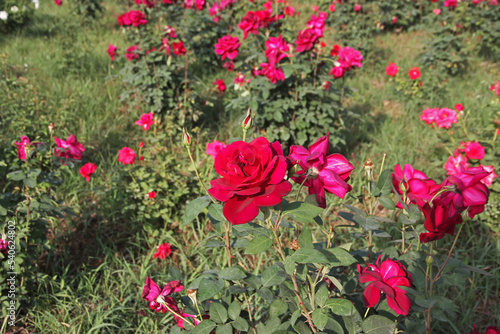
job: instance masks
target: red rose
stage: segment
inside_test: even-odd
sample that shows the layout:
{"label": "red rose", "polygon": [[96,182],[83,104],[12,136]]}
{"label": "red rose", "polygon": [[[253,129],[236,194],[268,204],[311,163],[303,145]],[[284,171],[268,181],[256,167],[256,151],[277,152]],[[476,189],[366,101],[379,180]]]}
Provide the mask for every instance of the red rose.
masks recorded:
{"label": "red rose", "polygon": [[428,202],[423,206],[422,211],[424,213],[425,219],[424,226],[428,233],[421,233],[419,237],[421,243],[425,243],[443,238],[447,234],[454,235],[455,225],[462,223],[462,217],[459,212],[449,209],[449,206],[444,205],[441,200],[438,198],[433,201],[433,206],[431,207]]}
{"label": "red rose", "polygon": [[276,142],[271,144],[265,137],[259,137],[248,143],[241,141],[233,142],[217,155],[215,162],[215,170],[222,177],[211,181],[212,188],[208,190],[212,196],[218,200],[224,202],[223,213],[227,220],[233,224],[243,224],[251,221],[259,214],[259,207],[273,206],[279,204],[284,196],[291,192],[291,184],[284,180],[287,170],[287,163],[280,143]]}
{"label": "red rose", "polygon": [[309,28],[302,31],[300,31],[295,42],[297,46],[295,50],[298,53],[300,53],[311,50],[316,42],[319,40],[320,36],[313,29]]}
{"label": "red rose", "polygon": [[417,67],[413,67],[415,68],[411,68],[408,73],[411,80],[415,80],[421,77],[420,69]]}
{"label": "red rose", "polygon": [[242,45],[239,41],[238,37],[233,37],[229,35],[227,35],[223,37],[218,39],[218,43],[216,44],[215,45],[215,52],[219,55],[221,55],[221,60],[224,60],[226,57],[233,61],[238,54],[238,48]]}

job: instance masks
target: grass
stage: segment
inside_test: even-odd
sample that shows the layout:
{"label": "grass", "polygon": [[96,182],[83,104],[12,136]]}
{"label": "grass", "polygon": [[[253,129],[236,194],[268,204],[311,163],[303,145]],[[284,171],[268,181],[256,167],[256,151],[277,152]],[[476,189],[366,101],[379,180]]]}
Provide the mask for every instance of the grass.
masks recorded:
{"label": "grass", "polygon": [[[203,248],[200,243],[211,236],[211,225],[198,219],[193,227],[181,228],[178,221],[182,213],[163,224],[138,225],[136,220],[122,211],[120,188],[110,188],[116,168],[116,152],[123,147],[124,139],[131,142],[141,140],[136,131],[131,131],[139,113],[119,101],[122,85],[105,51],[111,42],[124,50],[127,46],[114,22],[121,10],[118,4],[106,1],[106,15],[95,24],[85,26],[69,12],[68,6],[57,7],[44,3],[31,23],[13,35],[0,37],[0,52],[8,55],[7,62],[19,80],[23,79],[30,85],[36,113],[30,112],[25,119],[12,119],[43,132],[51,121],[56,125],[56,135],[64,138],[75,132],[87,148],[86,157],[99,162],[100,184],[91,187],[85,184],[75,170],[67,169],[59,193],[66,205],[74,209],[75,215],[52,222],[50,239],[57,251],[40,255],[41,271],[34,303],[28,312],[21,314],[20,326],[14,329],[26,333],[39,333],[49,330],[54,333],[168,333],[172,319],[169,315],[153,314],[141,297],[143,283],[149,274],[162,284],[179,274],[187,284],[203,271],[225,265],[225,254],[222,248]],[[422,106],[396,92],[384,73],[384,67],[390,62],[397,62],[402,74],[413,66],[430,36],[420,32],[404,32],[376,36],[373,57],[346,83],[356,90],[347,103],[349,109],[360,115],[356,130],[348,136],[347,155],[357,168],[352,178],[355,191],[360,192],[364,161],[370,157],[379,169],[383,155],[387,154],[385,167],[409,163],[433,177],[444,179],[443,165],[448,154],[437,132],[432,132],[419,118]],[[466,282],[460,282],[446,293],[458,306],[457,318],[453,324],[438,324],[435,333],[448,333],[451,325],[455,333],[468,332],[473,322],[481,328],[500,324],[499,279],[500,245],[498,233],[493,235],[490,228],[499,222],[483,222],[480,218],[466,224],[455,253],[467,264],[488,270],[489,276],[473,272]],[[500,67],[496,64],[474,56],[470,61],[470,71],[463,76],[441,83],[447,93],[443,97],[431,95],[423,106],[451,107],[461,102],[470,111],[473,127],[484,127],[489,120],[475,113],[475,106],[488,103],[488,85],[500,78]],[[237,258],[241,265],[258,273],[262,263],[274,261],[272,256]],[[163,262],[152,257],[156,245],[168,241],[174,248],[172,256]],[[238,135],[231,123],[219,125],[219,139]],[[213,175],[200,144],[196,149],[197,160],[205,163],[201,174]],[[1,130],[2,142],[7,143],[18,137],[18,132],[5,127]],[[204,143],[216,135],[208,127],[201,129],[200,141]],[[187,154],[177,150],[180,162],[188,171]],[[324,216],[340,210],[338,202]],[[424,76],[436,74],[430,69],[423,69]],[[320,228],[315,228],[315,238],[321,239]],[[349,238],[348,230],[338,240]],[[288,235],[289,240],[297,236]]]}

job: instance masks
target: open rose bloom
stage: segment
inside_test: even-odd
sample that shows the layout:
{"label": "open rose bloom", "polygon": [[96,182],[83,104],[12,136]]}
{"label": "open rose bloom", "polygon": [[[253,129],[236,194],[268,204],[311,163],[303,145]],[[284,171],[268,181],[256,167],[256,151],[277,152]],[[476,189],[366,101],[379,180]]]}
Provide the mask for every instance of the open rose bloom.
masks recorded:
{"label": "open rose bloom", "polygon": [[211,181],[212,188],[208,192],[217,200],[224,202],[223,213],[227,220],[233,224],[246,224],[256,218],[259,212],[259,207],[273,206],[281,203],[283,197],[291,191],[291,183],[283,179],[287,172],[287,162],[281,146],[278,142],[270,143],[265,137],[259,137],[248,143],[241,141],[233,142],[218,154],[215,159],[215,170],[222,177]]}
{"label": "open rose bloom", "polygon": [[387,301],[390,308],[400,315],[407,315],[411,306],[411,301],[407,294],[406,290],[401,289],[401,287],[413,287],[412,275],[407,270],[401,263],[395,260],[388,259],[380,263],[381,254],[374,265],[370,264],[364,269],[358,264],[359,279],[360,283],[369,283],[366,287],[363,293],[363,299],[366,307],[374,307],[380,302],[382,292],[386,295]]}

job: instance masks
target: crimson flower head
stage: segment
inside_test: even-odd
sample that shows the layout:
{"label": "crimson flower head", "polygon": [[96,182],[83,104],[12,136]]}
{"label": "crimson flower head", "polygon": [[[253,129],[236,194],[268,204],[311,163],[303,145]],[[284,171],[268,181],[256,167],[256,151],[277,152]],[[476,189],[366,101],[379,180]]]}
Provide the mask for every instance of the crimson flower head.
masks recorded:
{"label": "crimson flower head", "polygon": [[[392,182],[394,187],[400,195],[406,194],[407,200],[407,204],[410,203],[417,204],[420,208],[426,201],[430,201],[432,197],[441,187],[440,185],[436,185],[435,181],[427,177],[425,173],[413,168],[410,164],[404,164],[403,170],[399,164],[397,164],[392,175]],[[397,208],[403,208],[402,204],[398,201]]]}
{"label": "crimson flower head", "polygon": [[455,104],[455,110],[459,112],[463,111],[464,110],[464,106],[463,105],[459,103],[460,104]]}
{"label": "crimson flower head", "polygon": [[152,112],[145,114],[141,115],[140,119],[135,122],[135,123],[143,128],[143,130],[147,130],[146,131],[150,129],[150,126],[154,124],[153,115],[154,115],[153,112]]}
{"label": "crimson flower head", "polygon": [[358,263],[358,271],[360,275],[359,279],[360,283],[370,282],[366,287],[363,293],[363,299],[366,307],[373,307],[379,303],[382,292],[386,294],[388,306],[399,315],[407,315],[411,306],[411,299],[407,296],[407,292],[400,287],[413,287],[412,276],[407,270],[399,261],[388,259],[380,263],[381,254],[377,260],[376,265],[368,264],[367,268],[362,268]]}
{"label": "crimson flower head", "polygon": [[307,28],[307,29],[300,31],[295,42],[297,46],[295,50],[298,53],[300,53],[311,50],[313,48],[314,44],[318,42],[321,36],[317,34],[315,30],[311,28]]}
{"label": "crimson flower head", "polygon": [[142,298],[149,302],[149,307],[157,312],[165,313],[168,310],[166,306],[167,306],[171,309],[169,310],[179,313],[179,309],[176,302],[170,295],[173,293],[182,291],[185,287],[178,281],[171,281],[161,290],[158,285],[151,278],[147,277],[143,290],[142,294]]}
{"label": "crimson flower head", "polygon": [[119,49],[115,46],[111,44],[110,44],[108,48],[107,52],[109,55],[112,61],[113,61],[116,59],[114,58],[118,56],[117,49]]}
{"label": "crimson flower head", "polygon": [[152,8],[155,7],[155,3],[150,0],[135,0],[136,5],[140,5],[142,4],[148,7],[148,8]]}
{"label": "crimson flower head", "polygon": [[3,238],[0,239],[0,253],[4,253],[2,254],[7,255],[9,249],[8,248],[10,242],[4,239],[6,237],[4,234]]}
{"label": "crimson flower head", "polygon": [[487,166],[483,166],[481,165],[486,171],[490,173],[489,175],[481,180],[481,182],[489,188],[492,184],[497,175],[494,171],[495,170],[494,166],[491,165]]}
{"label": "crimson flower head", "polygon": [[215,159],[218,153],[223,150],[226,146],[226,144],[218,141],[217,140],[213,140],[215,141],[211,143],[207,143],[206,154],[210,155],[214,159]]}
{"label": "crimson flower head", "polygon": [[174,55],[185,55],[186,51],[184,43],[181,41],[177,42],[173,42],[172,44],[173,50]]}
{"label": "crimson flower head", "polygon": [[20,142],[15,142],[18,151],[17,155],[20,160],[26,160],[26,151],[25,149],[26,147],[31,145],[30,139],[26,136],[21,136],[20,138]]}
{"label": "crimson flower head", "polygon": [[408,73],[411,80],[415,80],[421,77],[420,69],[418,67],[414,67],[410,69]]}
{"label": "crimson flower head", "polygon": [[443,187],[447,187],[452,190],[444,193],[440,197],[445,205],[449,205],[454,210],[461,212],[468,208],[469,218],[474,218],[475,215],[484,211],[484,207],[489,198],[489,190],[481,181],[490,175],[490,173],[482,167],[470,167],[466,169],[460,166],[461,171],[457,175],[453,175],[444,180],[442,184]]}
{"label": "crimson flower head", "polygon": [[156,191],[152,191],[148,193],[148,197],[151,199],[152,199],[156,198],[157,194]]}
{"label": "crimson flower head", "polygon": [[62,4],[62,0],[54,0],[54,1],[57,6],[61,6]]}
{"label": "crimson flower head", "polygon": [[439,108],[428,108],[422,111],[422,115],[420,117],[421,120],[426,122],[426,124],[430,124],[429,125],[435,122],[436,116],[438,114],[439,110]]}
{"label": "crimson flower head", "polygon": [[80,160],[85,149],[83,145],[77,141],[76,137],[72,133],[65,141],[56,137],[54,137],[57,146],[55,150],[54,154],[60,157],[64,157],[69,159],[73,159]]}
{"label": "crimson flower head", "polygon": [[455,151],[457,152],[454,152],[454,156],[449,156],[448,161],[445,163],[444,168],[447,172],[447,175],[458,175],[461,171],[462,169],[466,169],[471,164],[467,163],[468,159],[462,155],[461,155],[459,151]]}
{"label": "crimson flower head", "polygon": [[135,51],[139,50],[138,49],[138,45],[134,45],[136,46],[131,46],[126,50],[125,57],[129,60],[127,61],[131,61],[134,59],[138,59],[139,57],[139,53],[138,55]]}
{"label": "crimson flower head", "polygon": [[79,171],[79,172],[83,178],[85,178],[88,183],[90,180],[90,176],[96,171],[97,167],[97,165],[89,162],[81,167]]}
{"label": "crimson flower head", "polygon": [[485,147],[481,146],[479,142],[475,141],[477,142],[461,142],[462,148],[463,146],[463,151],[467,157],[467,158],[472,159],[482,160],[484,158],[485,154]]}
{"label": "crimson flower head", "polygon": [[455,8],[456,8],[458,4],[458,0],[445,0],[445,1],[443,5],[444,7]]}
{"label": "crimson flower head", "polygon": [[265,137],[259,137],[248,143],[241,141],[237,141],[230,144],[215,157],[215,170],[222,177],[211,181],[212,188],[208,192],[217,200],[224,202],[223,213],[227,220],[233,224],[243,224],[252,221],[259,214],[259,207],[273,206],[281,203],[283,197],[291,191],[291,183],[283,179],[287,172],[287,162],[280,143],[276,142],[271,144]]}
{"label": "crimson flower head", "polygon": [[214,83],[213,81],[212,84],[216,85],[218,90],[221,94],[225,92],[226,88],[226,87],[225,83],[223,79],[216,79]]}
{"label": "crimson flower head", "polygon": [[339,53],[341,48],[340,45],[336,44],[334,46],[333,44],[332,51],[331,49],[330,54],[332,57],[337,56],[338,56]]}
{"label": "crimson flower head", "polygon": [[146,18],[145,14],[143,13],[139,10],[133,10],[123,14],[118,17],[118,23],[122,26],[127,26],[131,25],[135,27],[139,27],[138,26],[147,24],[148,20]]}
{"label": "crimson flower head", "polygon": [[446,108],[441,108],[436,114],[434,121],[439,128],[443,128],[449,129],[453,123],[457,123],[457,114],[454,110]]}
{"label": "crimson flower head", "polygon": [[356,6],[355,4],[354,10],[356,11],[360,11],[361,9],[361,7],[358,3]]}
{"label": "crimson flower head", "polygon": [[235,66],[233,61],[227,61],[223,64],[223,68],[225,68],[230,72],[234,70]]}
{"label": "crimson flower head", "polygon": [[[500,334],[500,329],[497,329],[499,328],[494,326],[490,326],[486,328],[486,330],[485,334]],[[476,327],[476,324],[473,325],[473,331],[469,333],[472,334],[483,334],[483,333],[478,331]]]}
{"label": "crimson flower head", "polygon": [[354,66],[359,68],[363,66],[362,65],[363,57],[359,51],[353,48],[349,47],[346,46],[339,51],[338,60],[338,61],[343,68],[347,70]]}
{"label": "crimson flower head", "polygon": [[268,41],[265,42],[266,49],[265,51],[265,55],[268,59],[270,64],[274,65],[280,62],[283,58],[287,57],[286,53],[290,49],[288,45],[281,35],[277,37],[270,37]]}
{"label": "crimson flower head", "polygon": [[432,208],[429,203],[425,203],[421,210],[425,217],[424,227],[429,233],[421,233],[419,237],[421,243],[425,243],[443,238],[445,234],[454,235],[455,225],[462,223],[462,217],[459,211],[450,210],[449,206],[445,205],[440,198],[433,199]]}
{"label": "crimson flower head", "polygon": [[134,150],[128,147],[123,147],[122,150],[119,151],[119,154],[118,161],[122,162],[124,165],[127,164],[134,164],[135,160],[135,159],[137,156]]}
{"label": "crimson flower head", "polygon": [[227,58],[231,60],[235,59],[238,54],[238,48],[242,45],[239,41],[238,37],[234,37],[227,35],[218,39],[218,43],[215,46],[215,52],[219,55],[221,55],[221,60]]}
{"label": "crimson flower head", "polygon": [[258,29],[262,28],[267,27],[276,20],[276,16],[272,15],[272,10],[263,10],[259,11],[248,11],[246,15],[242,19],[238,26],[243,31],[245,40],[248,36],[248,34],[252,34],[259,35]]}
{"label": "crimson flower head", "polygon": [[389,64],[386,68],[386,74],[389,76],[393,77],[398,73],[399,67],[394,63],[389,63]]}
{"label": "crimson flower head", "polygon": [[281,68],[277,67],[274,65],[266,63],[259,64],[263,69],[258,72],[260,76],[261,75],[264,76],[269,79],[271,83],[275,84],[278,82],[276,81],[281,81],[285,80],[285,76],[283,71]]}
{"label": "crimson flower head", "polygon": [[307,149],[301,146],[293,145],[290,149],[290,154],[288,158],[304,169],[297,172],[292,178],[296,183],[303,184],[309,188],[309,194],[315,194],[319,207],[326,208],[325,190],[343,199],[347,193],[353,188],[347,183],[350,174],[354,167],[345,157],[337,153],[328,155],[330,146],[329,133],[325,136],[321,137]]}
{"label": "crimson flower head", "polygon": [[169,243],[165,243],[158,246],[157,247],[157,251],[154,255],[154,258],[157,258],[164,259],[170,255],[171,253],[171,247]]}

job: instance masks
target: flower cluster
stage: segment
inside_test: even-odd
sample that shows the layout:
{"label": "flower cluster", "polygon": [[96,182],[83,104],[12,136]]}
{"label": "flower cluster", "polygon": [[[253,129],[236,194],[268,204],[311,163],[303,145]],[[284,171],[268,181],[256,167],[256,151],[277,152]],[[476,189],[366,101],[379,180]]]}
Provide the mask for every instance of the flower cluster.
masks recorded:
{"label": "flower cluster", "polygon": [[345,47],[339,50],[337,62],[335,62],[335,66],[331,68],[330,73],[334,78],[339,78],[343,77],[346,72],[350,70],[354,67],[361,68],[362,64],[363,57],[359,51],[354,49],[350,47]]}
{"label": "flower cluster", "polygon": [[286,42],[281,35],[277,37],[270,37],[268,41],[266,41],[265,46],[266,46],[265,55],[268,59],[268,63],[263,63],[259,65],[263,68],[257,74],[267,77],[272,83],[276,83],[277,81],[281,81],[285,79],[284,73],[282,69],[277,66],[279,62],[287,56],[286,52],[288,52],[290,48]]}
{"label": "flower cluster", "polygon": [[328,134],[319,139],[307,149],[297,145],[291,147],[289,156],[285,158],[281,145],[277,142],[271,143],[262,136],[249,143],[237,141],[220,150],[215,159],[215,168],[221,178],[211,181],[212,188],[208,190],[215,199],[225,202],[222,214],[233,224],[241,224],[248,223],[256,217],[259,211],[259,207],[273,206],[281,203],[283,197],[291,191],[291,183],[284,179],[289,169],[295,164],[302,169],[292,176],[292,180],[307,187],[310,194],[315,194],[319,207],[326,208],[325,191],[342,198],[353,188],[347,184],[350,174],[354,167],[341,154],[334,154],[328,155],[330,144]]}
{"label": "flower cluster", "polygon": [[130,11],[125,13],[119,16],[117,20],[120,25],[123,26],[128,26],[133,25],[131,26],[137,27],[141,25],[146,25],[148,21],[146,18],[145,14],[139,10],[132,10]]}
{"label": "flower cluster", "polygon": [[405,165],[403,171],[398,163],[393,174],[393,185],[402,198],[405,204],[417,204],[425,216],[424,226],[428,232],[420,234],[420,242],[427,242],[443,238],[445,234],[454,235],[454,227],[462,222],[462,212],[468,209],[468,215],[472,218],[477,214],[483,212],[489,196],[489,191],[486,185],[481,181],[489,176],[490,172],[481,166],[466,168],[460,164],[458,173],[448,177],[440,184],[429,178],[422,172],[414,169],[411,165]]}
{"label": "flower cluster", "polygon": [[325,22],[328,16],[327,12],[321,12],[316,16],[311,14],[311,19],[307,23],[307,28],[299,32],[299,33],[295,42],[297,46],[295,50],[298,54],[299,53],[310,51],[323,35],[325,28]]}
{"label": "flower cluster", "polygon": [[454,110],[446,108],[428,108],[423,110],[420,119],[430,125],[434,123],[440,128],[444,128],[449,129],[453,123],[457,123],[457,112]]}

